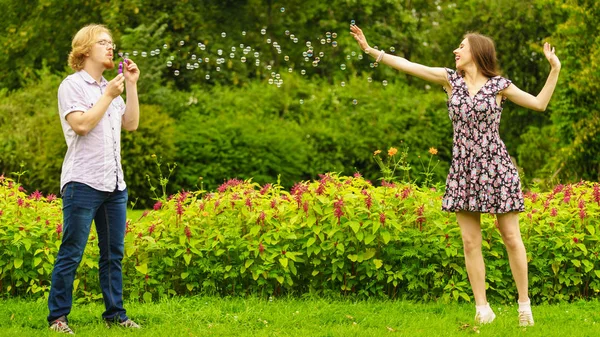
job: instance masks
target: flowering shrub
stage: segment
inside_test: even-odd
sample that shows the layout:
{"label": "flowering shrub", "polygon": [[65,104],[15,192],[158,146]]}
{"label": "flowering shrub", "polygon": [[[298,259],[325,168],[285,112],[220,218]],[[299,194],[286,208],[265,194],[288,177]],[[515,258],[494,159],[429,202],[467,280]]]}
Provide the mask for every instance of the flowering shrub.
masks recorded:
{"label": "flowering shrub", "polygon": [[[304,293],[323,294],[334,293],[420,300],[469,301],[470,288],[464,266],[461,237],[454,214],[441,211],[442,189],[402,183],[390,183],[376,187],[359,175],[348,177],[326,174],[316,181],[298,183],[288,192],[276,184],[259,185],[250,181],[230,180],[213,192],[184,191],[161,200],[138,218],[128,219],[123,266],[125,294],[130,298],[150,301],[164,296],[209,293],[225,295]],[[598,297],[600,290],[599,229],[600,205],[600,187],[598,183],[582,182],[574,185],[558,186],[550,193],[526,193],[526,210],[521,216],[521,228],[529,259],[531,298],[537,302],[549,302]],[[61,200],[35,192],[29,194],[12,180],[0,176],[0,292],[6,296],[48,294],[50,275],[61,237]],[[513,301],[516,293],[505,251],[493,216],[482,215],[483,250],[487,265],[488,295],[496,301]],[[93,230],[75,282],[75,297],[82,301],[100,297],[97,273],[98,250]]]}

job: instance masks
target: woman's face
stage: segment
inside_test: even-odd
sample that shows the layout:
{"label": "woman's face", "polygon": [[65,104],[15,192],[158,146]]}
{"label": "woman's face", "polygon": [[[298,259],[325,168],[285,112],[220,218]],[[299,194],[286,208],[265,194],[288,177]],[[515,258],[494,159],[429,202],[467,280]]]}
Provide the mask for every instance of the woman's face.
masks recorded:
{"label": "woman's face", "polygon": [[463,70],[465,66],[472,62],[472,54],[471,54],[469,42],[467,38],[465,38],[460,44],[458,48],[456,48],[453,52],[455,55],[456,68],[460,70]]}

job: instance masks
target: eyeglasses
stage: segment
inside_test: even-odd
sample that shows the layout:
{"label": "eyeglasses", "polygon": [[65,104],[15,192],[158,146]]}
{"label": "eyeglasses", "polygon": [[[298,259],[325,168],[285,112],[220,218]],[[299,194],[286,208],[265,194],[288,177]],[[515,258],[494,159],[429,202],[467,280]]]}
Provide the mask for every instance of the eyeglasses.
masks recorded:
{"label": "eyeglasses", "polygon": [[96,42],[101,45],[107,47],[105,48],[111,47],[114,51],[116,48],[116,44],[112,43],[112,41],[105,40],[101,40]]}

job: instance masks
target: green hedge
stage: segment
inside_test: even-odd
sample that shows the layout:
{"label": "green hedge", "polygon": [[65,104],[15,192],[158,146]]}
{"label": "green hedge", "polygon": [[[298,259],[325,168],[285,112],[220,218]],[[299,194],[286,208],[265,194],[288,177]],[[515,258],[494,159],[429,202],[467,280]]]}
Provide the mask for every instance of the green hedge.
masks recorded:
{"label": "green hedge", "polygon": [[[327,174],[317,181],[297,183],[289,193],[277,185],[260,185],[248,181],[230,180],[213,192],[200,191],[179,193],[154,205],[154,209],[128,221],[123,265],[125,296],[132,299],[155,300],[164,296],[206,293],[223,295],[270,294],[343,294],[363,297],[372,296],[417,300],[468,301],[471,295],[464,264],[460,232],[453,214],[440,211],[442,190],[401,183],[377,188],[360,176],[348,177]],[[599,234],[600,230],[600,183],[582,182],[574,185],[558,186],[550,193],[527,193],[526,210],[521,217],[521,230],[528,253],[531,297],[535,303],[598,298],[600,290]],[[51,270],[60,242],[61,200],[23,192],[11,179],[1,178],[0,184],[0,293],[4,296],[43,296],[49,292]],[[513,302],[516,292],[505,251],[493,217],[485,215],[483,219],[483,251],[487,264],[488,295],[495,301]],[[97,240],[93,231],[78,272],[75,295],[79,301],[99,298]]]}

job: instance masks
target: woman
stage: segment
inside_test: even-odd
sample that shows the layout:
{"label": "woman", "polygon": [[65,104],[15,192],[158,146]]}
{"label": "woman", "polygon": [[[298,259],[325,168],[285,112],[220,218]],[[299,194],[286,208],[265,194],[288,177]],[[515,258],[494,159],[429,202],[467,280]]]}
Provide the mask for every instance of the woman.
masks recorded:
{"label": "woman", "polygon": [[496,213],[498,226],[507,249],[511,269],[518,290],[519,322],[520,326],[530,326],[534,324],[528,293],[527,258],[519,227],[519,213],[525,210],[519,177],[498,131],[503,104],[506,98],[521,106],[538,111],[545,111],[556,85],[561,65],[554,51],[548,43],[544,43],[544,53],[552,68],[544,87],[537,96],[529,95],[498,74],[495,47],[491,38],[475,33],[466,34],[458,48],[454,50],[456,70],[428,67],[369,47],[362,30],[354,24],[349,29],[362,50],[375,58],[376,62],[388,65],[398,70],[442,86],[448,95],[448,111],[453,124],[453,158],[447,179],[442,209],[451,212],[455,212],[461,231],[463,241],[466,267],[476,303],[475,320],[481,324],[493,322],[495,315],[486,299],[485,280],[485,267],[481,249],[482,239],[480,221],[480,213]]}

